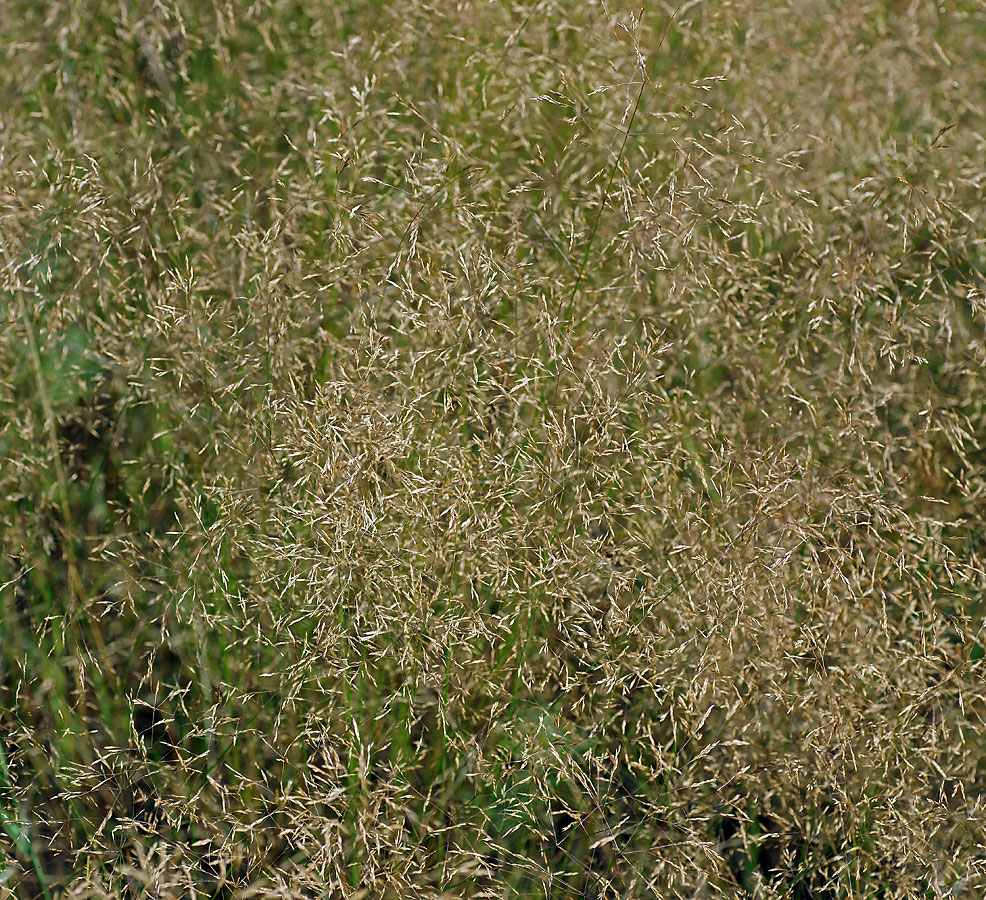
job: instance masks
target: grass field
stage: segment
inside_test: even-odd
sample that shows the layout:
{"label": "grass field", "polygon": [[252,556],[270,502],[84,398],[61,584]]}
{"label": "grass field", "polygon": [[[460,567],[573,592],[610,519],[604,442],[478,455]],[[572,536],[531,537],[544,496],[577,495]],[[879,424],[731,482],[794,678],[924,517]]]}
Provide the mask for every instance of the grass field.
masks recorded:
{"label": "grass field", "polygon": [[282,0],[5,0],[0,22],[0,900],[272,898],[663,898],[971,898],[986,897],[986,523],[986,7],[981,0],[635,2]]}

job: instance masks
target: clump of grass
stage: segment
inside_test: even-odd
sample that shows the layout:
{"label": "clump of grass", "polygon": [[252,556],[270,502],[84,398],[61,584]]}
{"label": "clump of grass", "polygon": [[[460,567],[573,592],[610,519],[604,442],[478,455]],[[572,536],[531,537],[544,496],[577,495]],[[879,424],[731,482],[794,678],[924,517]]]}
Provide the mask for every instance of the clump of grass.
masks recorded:
{"label": "clump of grass", "polygon": [[16,898],[639,897],[875,898],[980,897],[985,886],[983,718],[984,362],[984,25],[978,4],[753,4],[365,3],[14,3],[1,9],[2,328],[0,349],[0,894]]}

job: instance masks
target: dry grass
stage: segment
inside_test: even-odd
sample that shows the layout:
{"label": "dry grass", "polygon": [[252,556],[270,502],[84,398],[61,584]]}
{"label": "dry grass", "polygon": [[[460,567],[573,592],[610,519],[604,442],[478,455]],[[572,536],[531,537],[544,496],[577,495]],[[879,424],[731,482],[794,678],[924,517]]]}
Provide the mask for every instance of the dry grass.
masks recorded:
{"label": "dry grass", "polygon": [[986,9],[981,2],[717,2],[673,4],[426,2],[10,0],[0,7],[0,247],[0,820],[2,898],[793,898],[981,898],[985,890],[984,573]]}

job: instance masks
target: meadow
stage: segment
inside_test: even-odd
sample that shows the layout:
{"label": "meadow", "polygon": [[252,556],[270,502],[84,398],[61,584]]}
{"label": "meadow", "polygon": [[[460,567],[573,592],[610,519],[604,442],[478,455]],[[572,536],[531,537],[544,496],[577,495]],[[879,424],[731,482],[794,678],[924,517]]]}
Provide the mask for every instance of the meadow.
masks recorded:
{"label": "meadow", "polygon": [[5,0],[0,22],[0,900],[164,900],[445,898],[837,900],[986,897],[986,524],[986,7],[981,0],[712,0],[677,3],[450,0]]}

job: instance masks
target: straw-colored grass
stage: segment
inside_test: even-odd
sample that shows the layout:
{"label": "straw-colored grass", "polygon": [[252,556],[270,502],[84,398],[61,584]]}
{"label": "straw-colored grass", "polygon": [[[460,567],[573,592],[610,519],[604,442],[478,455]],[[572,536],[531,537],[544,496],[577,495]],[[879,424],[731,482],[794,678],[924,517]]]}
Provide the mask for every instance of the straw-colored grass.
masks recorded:
{"label": "straw-colored grass", "polygon": [[665,3],[295,0],[7,0],[0,16],[0,898],[587,898],[981,898],[986,890],[986,767],[983,622],[986,399],[986,9],[981,2],[710,2]]}

